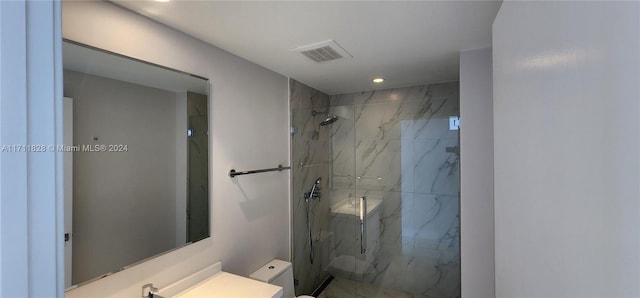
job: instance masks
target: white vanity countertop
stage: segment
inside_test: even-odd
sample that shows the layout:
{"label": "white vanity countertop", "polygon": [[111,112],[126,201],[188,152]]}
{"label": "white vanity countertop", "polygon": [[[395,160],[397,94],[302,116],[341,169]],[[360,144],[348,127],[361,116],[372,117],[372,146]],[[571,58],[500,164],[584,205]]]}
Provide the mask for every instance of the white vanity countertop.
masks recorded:
{"label": "white vanity countertop", "polygon": [[172,297],[175,298],[225,298],[229,297],[242,298],[279,298],[283,296],[283,291],[281,287],[226,272],[220,272],[180,293]]}

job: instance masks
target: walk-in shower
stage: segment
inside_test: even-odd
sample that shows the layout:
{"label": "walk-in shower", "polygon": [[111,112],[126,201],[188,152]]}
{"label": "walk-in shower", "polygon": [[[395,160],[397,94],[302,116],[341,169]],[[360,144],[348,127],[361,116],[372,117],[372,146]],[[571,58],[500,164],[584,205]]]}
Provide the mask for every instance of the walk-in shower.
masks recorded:
{"label": "walk-in shower", "polygon": [[[458,86],[457,82],[329,96],[293,80],[291,84],[291,123],[297,133],[292,134],[292,196],[293,228],[292,251],[297,295],[312,294],[321,297],[460,297],[459,218],[458,209],[459,179],[458,132],[449,128],[449,117],[458,115]],[[318,188],[322,188],[322,200],[313,200]]]}

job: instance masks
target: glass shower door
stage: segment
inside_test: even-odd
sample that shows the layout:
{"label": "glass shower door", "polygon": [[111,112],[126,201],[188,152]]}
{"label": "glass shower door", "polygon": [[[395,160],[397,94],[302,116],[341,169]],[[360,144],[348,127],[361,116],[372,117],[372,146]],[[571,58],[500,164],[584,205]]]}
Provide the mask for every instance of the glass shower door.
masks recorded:
{"label": "glass shower door", "polygon": [[358,236],[360,227],[359,220],[354,211],[357,206],[359,198],[356,189],[355,156],[355,117],[353,105],[333,105],[329,111],[331,115],[337,116],[338,120],[331,125],[331,158],[330,181],[330,229],[332,237],[330,260],[326,267],[328,274],[334,277],[330,285],[323,293],[323,297],[356,297],[355,284],[358,274],[357,261],[360,256],[360,244]]}
{"label": "glass shower door", "polygon": [[399,273],[387,274],[389,269],[394,269],[393,262],[401,255],[394,249],[402,247],[401,221],[402,215],[400,196],[402,184],[401,138],[403,119],[408,117],[406,108],[402,103],[396,102],[375,101],[366,103],[356,103],[353,108],[356,116],[354,149],[355,173],[354,183],[358,201],[353,211],[354,216],[358,219],[359,232],[355,236],[362,245],[354,251],[358,256],[355,265],[357,273],[354,277],[357,297],[375,297],[385,293],[394,292],[397,286],[395,278]]}
{"label": "glass shower door", "polygon": [[353,250],[353,273],[350,278],[354,283],[355,297],[460,297],[459,224],[459,182],[458,131],[449,129],[449,117],[458,114],[457,82],[435,85],[393,90],[377,91],[378,96],[373,95],[360,102],[356,99],[353,106],[354,120],[353,151],[354,165],[353,190],[356,198],[352,211],[355,246]]}

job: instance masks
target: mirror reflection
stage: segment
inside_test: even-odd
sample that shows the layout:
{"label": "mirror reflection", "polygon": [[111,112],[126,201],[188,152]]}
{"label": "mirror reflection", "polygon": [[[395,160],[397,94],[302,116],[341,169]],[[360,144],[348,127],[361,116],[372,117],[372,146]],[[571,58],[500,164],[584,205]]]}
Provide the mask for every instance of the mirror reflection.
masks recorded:
{"label": "mirror reflection", "polygon": [[65,287],[75,285],[108,275],[151,257],[209,236],[208,135],[208,80],[199,77],[86,46],[66,40],[63,46],[64,80],[64,133],[65,187]]}

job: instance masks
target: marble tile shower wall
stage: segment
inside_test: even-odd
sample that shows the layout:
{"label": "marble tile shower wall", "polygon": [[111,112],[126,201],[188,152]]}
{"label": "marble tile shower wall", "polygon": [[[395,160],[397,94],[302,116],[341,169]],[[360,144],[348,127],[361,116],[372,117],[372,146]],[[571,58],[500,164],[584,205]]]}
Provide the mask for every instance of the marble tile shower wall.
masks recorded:
{"label": "marble tile shower wall", "polygon": [[[365,259],[375,268],[371,273],[361,277],[363,281],[385,288],[397,289],[419,297],[460,297],[459,217],[458,204],[459,180],[459,158],[457,154],[447,152],[447,147],[458,147],[458,131],[449,131],[449,116],[459,114],[459,88],[457,82],[412,87],[336,95],[331,97],[331,112],[340,117],[341,125],[333,125],[331,133],[332,193],[331,204],[335,208],[360,196],[382,199],[378,239],[373,250],[374,257]],[[360,241],[356,236],[348,239],[335,239],[332,253],[338,256],[347,253],[338,247],[349,241]],[[354,255],[358,258],[359,251],[354,251]]]}
{"label": "marble tile shower wall", "polygon": [[[291,115],[292,137],[291,146],[292,158],[291,163],[292,187],[293,237],[292,241],[294,276],[296,281],[295,291],[296,295],[309,294],[323,282],[329,275],[323,270],[329,259],[329,248],[331,236],[329,229],[329,191],[330,135],[328,127],[319,127],[320,122],[325,119],[326,115],[321,114],[313,116],[311,111],[326,112],[329,108],[329,96],[319,91],[294,80],[290,79],[290,105]],[[311,219],[311,232],[313,247],[313,264],[310,257],[310,248],[305,200],[304,193],[310,190],[314,182],[318,177],[322,178],[320,185],[322,196],[319,200],[312,201],[309,215]]]}

